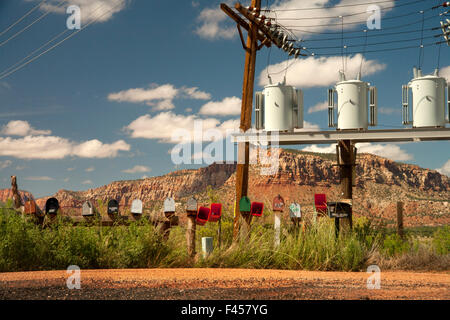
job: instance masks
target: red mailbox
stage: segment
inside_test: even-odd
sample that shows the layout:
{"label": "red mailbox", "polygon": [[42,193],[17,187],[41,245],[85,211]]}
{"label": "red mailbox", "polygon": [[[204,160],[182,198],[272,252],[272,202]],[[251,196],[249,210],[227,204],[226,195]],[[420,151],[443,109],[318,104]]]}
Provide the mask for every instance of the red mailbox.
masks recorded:
{"label": "red mailbox", "polygon": [[258,217],[262,216],[264,207],[264,204],[261,202],[252,202],[251,205],[251,214],[254,216]]}
{"label": "red mailbox", "polygon": [[273,211],[277,211],[282,212],[284,211],[285,203],[283,198],[279,195],[277,195],[273,200]]}
{"label": "red mailbox", "polygon": [[210,207],[210,211],[209,220],[211,222],[216,222],[221,218],[222,208],[222,204],[218,203],[212,203]]}
{"label": "red mailbox", "polygon": [[327,214],[327,208],[326,195],[324,194],[316,194],[314,195],[315,203],[315,208],[317,213],[325,215]]}
{"label": "red mailbox", "polygon": [[196,221],[197,224],[201,225],[205,225],[205,223],[209,220],[210,212],[211,212],[210,208],[206,207],[199,207],[197,214]]}

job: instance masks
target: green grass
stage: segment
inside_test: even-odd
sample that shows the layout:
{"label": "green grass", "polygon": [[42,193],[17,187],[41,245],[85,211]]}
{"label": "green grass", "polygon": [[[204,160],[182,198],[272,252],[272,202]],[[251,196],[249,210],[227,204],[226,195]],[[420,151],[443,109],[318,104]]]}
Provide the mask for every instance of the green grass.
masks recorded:
{"label": "green grass", "polygon": [[383,269],[407,269],[448,270],[450,255],[450,227],[437,228],[428,236],[409,234],[403,240],[388,230],[374,227],[367,218],[355,218],[353,232],[341,233],[339,237],[335,237],[334,222],[329,219],[322,219],[316,224],[309,224],[306,229],[294,230],[288,221],[283,221],[280,247],[275,247],[273,226],[270,219],[254,219],[249,237],[232,246],[233,228],[233,218],[231,212],[224,211],[222,222],[222,245],[219,249],[217,239],[218,223],[209,223],[204,226],[197,226],[197,252],[201,252],[201,238],[207,236],[213,237],[215,249],[209,257],[203,258],[201,254],[194,260],[187,255],[185,230],[183,226],[173,227],[168,242],[164,240],[156,228],[146,221],[133,222],[130,226],[103,227],[81,226],[74,227],[60,219],[56,223],[42,227],[36,225],[30,217],[24,217],[13,210],[0,208],[0,272],[34,270],[64,269],[71,265],[77,265],[81,268],[119,268],[186,267],[292,269],[347,271],[363,271],[369,264],[377,264]]}

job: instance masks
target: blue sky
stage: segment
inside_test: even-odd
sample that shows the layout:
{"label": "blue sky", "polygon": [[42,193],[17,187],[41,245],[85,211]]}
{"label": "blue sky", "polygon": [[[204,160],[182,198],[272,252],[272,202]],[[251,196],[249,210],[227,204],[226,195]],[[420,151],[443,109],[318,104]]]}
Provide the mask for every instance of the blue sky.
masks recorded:
{"label": "blue sky", "polygon": [[[0,188],[10,188],[9,175],[18,175],[19,188],[31,191],[37,197],[53,194],[59,189],[82,190],[93,188],[115,181],[162,175],[178,168],[198,168],[200,164],[174,166],[169,151],[178,143],[170,138],[175,128],[184,128],[191,133],[194,120],[202,119],[205,126],[223,132],[238,125],[244,58],[244,53],[235,27],[219,9],[219,1],[204,0],[188,1],[98,0],[46,1],[19,23],[3,34],[8,27],[41,2],[36,0],[0,0],[0,79],[6,70],[56,35],[66,30],[66,8],[73,3],[81,7],[82,27],[89,23],[88,27],[29,64],[0,80]],[[364,56],[363,79],[377,86],[379,94],[379,128],[401,128],[401,85],[412,79],[412,67],[418,65],[419,48],[405,50],[368,53]],[[313,50],[326,55],[301,58],[287,70],[287,82],[304,90],[305,124],[312,129],[327,128],[327,113],[323,108],[327,89],[336,81],[341,62],[340,49]],[[338,7],[342,5],[358,5],[358,1],[293,0],[289,1],[267,1],[272,9],[283,9],[339,6],[330,9],[305,11],[278,11],[277,18],[285,25],[302,25],[301,29],[320,33],[293,32],[308,47],[340,46],[341,27],[325,17],[364,12],[368,6]],[[450,154],[449,141],[400,144],[369,144],[360,146],[361,151],[372,152],[400,161],[411,163],[450,174]],[[389,30],[387,28],[420,20],[422,15],[410,12],[425,10],[424,43],[439,41],[443,38],[430,38],[441,31],[428,29],[437,26],[443,18],[436,15],[443,10],[427,10],[439,2],[434,0],[424,0],[405,7],[406,1],[385,1],[379,4],[383,8],[379,34],[421,30],[421,23]],[[260,91],[266,80],[266,67],[273,74],[286,66],[287,54],[277,48],[258,51],[255,88]],[[366,24],[353,23],[367,19],[368,13],[345,19],[345,36],[360,36]],[[424,48],[422,70],[427,74],[433,72],[438,60],[438,46]],[[421,32],[368,37],[368,43],[419,38]],[[450,77],[450,48],[442,44],[440,61],[441,75]],[[347,74],[351,79],[359,67],[362,55],[352,54],[346,58]],[[419,45],[420,40],[367,46],[369,50]],[[320,151],[333,150],[332,146],[310,146],[307,150]],[[348,46],[364,43],[364,38],[344,40]],[[45,13],[45,17],[18,35],[13,36]],[[280,20],[286,18],[318,17],[308,20]],[[69,29],[59,40],[75,32]],[[276,81],[283,73],[271,75]],[[335,38],[335,40],[311,41],[324,38]],[[362,51],[363,47],[354,47],[354,51]],[[394,17],[412,13],[404,17]]]}

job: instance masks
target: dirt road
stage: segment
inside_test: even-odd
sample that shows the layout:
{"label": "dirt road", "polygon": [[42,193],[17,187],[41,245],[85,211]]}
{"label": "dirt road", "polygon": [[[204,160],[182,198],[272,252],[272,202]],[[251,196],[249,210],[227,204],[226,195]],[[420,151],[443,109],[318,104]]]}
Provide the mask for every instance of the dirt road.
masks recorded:
{"label": "dirt road", "polygon": [[233,269],[123,269],[121,270],[81,270],[81,289],[68,290],[66,283],[69,274],[65,271],[55,271],[0,273],[0,299],[156,299],[160,300],[173,299],[201,300],[205,299],[240,299],[244,300],[297,299],[450,299],[450,273],[381,272],[381,289],[367,289],[368,274],[364,272],[333,272]]}

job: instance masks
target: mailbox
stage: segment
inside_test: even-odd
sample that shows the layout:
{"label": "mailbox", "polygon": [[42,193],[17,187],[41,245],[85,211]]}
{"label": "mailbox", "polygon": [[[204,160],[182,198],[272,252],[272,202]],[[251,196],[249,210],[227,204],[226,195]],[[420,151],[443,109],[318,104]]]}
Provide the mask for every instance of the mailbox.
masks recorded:
{"label": "mailbox", "polygon": [[89,201],[87,201],[83,203],[82,208],[82,216],[94,216],[95,212],[95,210],[91,202]]}
{"label": "mailbox", "polygon": [[199,207],[196,219],[197,224],[201,225],[205,225],[205,223],[209,220],[210,212],[211,212],[210,208],[200,206],[202,207]]}
{"label": "mailbox", "polygon": [[277,195],[273,200],[273,211],[277,211],[280,212],[284,211],[285,203],[284,204],[284,199],[279,195]]}
{"label": "mailbox", "polygon": [[186,212],[188,213],[188,215],[196,216],[197,215],[198,205],[197,200],[194,198],[192,197],[187,200],[186,208]]}
{"label": "mailbox", "polygon": [[250,200],[247,196],[243,196],[245,197],[242,197],[239,203],[239,208],[240,212],[249,213],[251,212],[251,204]]}
{"label": "mailbox", "polygon": [[164,204],[164,213],[168,219],[171,216],[173,216],[175,212],[175,201],[172,197],[168,197],[170,198],[165,199]]}
{"label": "mailbox", "polygon": [[297,218],[297,219],[301,218],[301,208],[300,204],[293,202],[289,207],[290,218]]}
{"label": "mailbox", "polygon": [[55,215],[56,215],[59,208],[59,203],[57,199],[55,198],[49,198],[46,202],[45,206],[45,210],[46,214]]}
{"label": "mailbox", "polygon": [[136,216],[137,215],[142,215],[143,211],[143,204],[141,200],[140,199],[136,199],[132,201],[131,208],[131,214]]}
{"label": "mailbox", "polygon": [[252,202],[251,205],[251,211],[250,211],[253,216],[257,216],[258,217],[262,216],[264,207],[264,204],[261,202]]}
{"label": "mailbox", "polygon": [[210,212],[209,221],[212,222],[216,222],[221,218],[222,208],[222,204],[218,203],[212,203],[210,207]]}
{"label": "mailbox", "polygon": [[119,204],[117,200],[113,199],[112,199],[108,201],[107,208],[107,214],[110,215],[118,215],[119,213]]}
{"label": "mailbox", "polygon": [[350,216],[352,211],[352,204],[349,202],[328,202],[327,204],[328,212],[328,216],[331,218],[345,218]]}
{"label": "mailbox", "polygon": [[315,208],[317,213],[325,215],[327,211],[327,207],[326,196],[325,194],[315,194],[314,197],[315,204]]}
{"label": "mailbox", "polygon": [[25,202],[25,214],[34,215],[38,214],[37,213],[37,209],[36,204],[34,200],[30,200]]}

